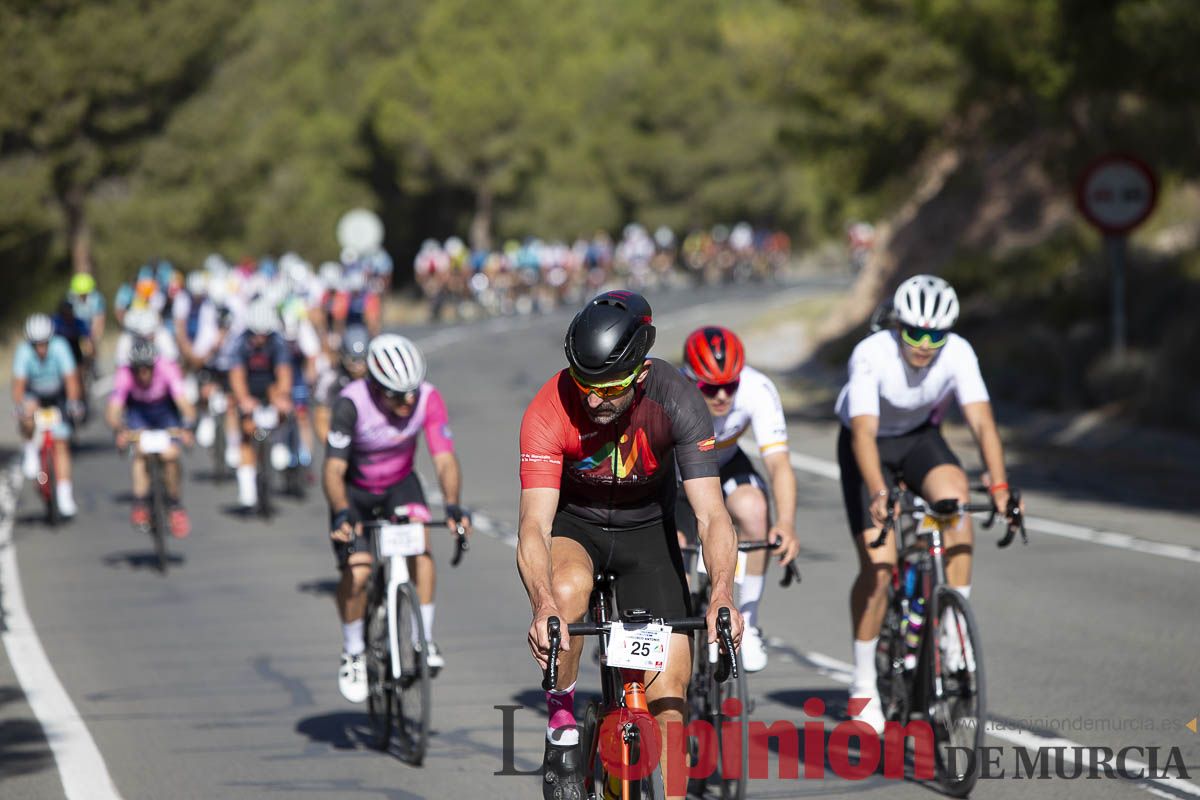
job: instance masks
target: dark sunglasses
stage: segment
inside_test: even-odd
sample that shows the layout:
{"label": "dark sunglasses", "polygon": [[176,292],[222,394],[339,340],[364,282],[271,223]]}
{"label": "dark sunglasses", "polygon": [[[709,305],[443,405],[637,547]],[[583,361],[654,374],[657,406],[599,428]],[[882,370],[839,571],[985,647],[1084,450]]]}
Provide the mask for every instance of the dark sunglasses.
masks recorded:
{"label": "dark sunglasses", "polygon": [[707,397],[716,397],[722,389],[728,396],[732,396],[737,392],[740,385],[740,379],[726,383],[720,384],[711,384],[701,381],[697,381],[697,388]]}
{"label": "dark sunglasses", "polygon": [[416,390],[412,390],[405,392],[395,391],[381,385],[373,382],[372,385],[374,389],[386,399],[393,402],[400,400],[406,405],[412,405],[416,400],[418,394]]}
{"label": "dark sunglasses", "polygon": [[901,338],[907,344],[913,347],[927,346],[934,349],[944,346],[950,332],[946,330],[928,329],[903,326],[901,330]]}

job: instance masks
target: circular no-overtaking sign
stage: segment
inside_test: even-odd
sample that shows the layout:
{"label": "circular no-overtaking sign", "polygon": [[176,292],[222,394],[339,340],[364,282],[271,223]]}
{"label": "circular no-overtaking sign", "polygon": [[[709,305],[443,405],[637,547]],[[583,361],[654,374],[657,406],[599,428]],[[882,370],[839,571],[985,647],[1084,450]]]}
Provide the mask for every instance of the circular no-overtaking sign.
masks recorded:
{"label": "circular no-overtaking sign", "polygon": [[342,248],[356,251],[360,254],[369,253],[379,249],[383,242],[384,231],[382,222],[374,212],[361,208],[351,210],[342,216],[338,223],[336,232],[338,243]]}
{"label": "circular no-overtaking sign", "polygon": [[1151,168],[1139,158],[1125,154],[1109,154],[1096,159],[1083,171],[1076,188],[1078,208],[1085,218],[1105,234],[1118,235],[1127,233],[1142,223],[1150,214],[1154,207],[1157,194],[1157,183]]}

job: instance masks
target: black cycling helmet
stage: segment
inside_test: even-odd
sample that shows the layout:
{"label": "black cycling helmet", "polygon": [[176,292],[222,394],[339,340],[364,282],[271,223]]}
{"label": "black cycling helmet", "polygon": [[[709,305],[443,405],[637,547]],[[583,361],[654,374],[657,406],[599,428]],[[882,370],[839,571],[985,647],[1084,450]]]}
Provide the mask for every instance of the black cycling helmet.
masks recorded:
{"label": "black cycling helmet", "polygon": [[568,362],[579,377],[594,382],[605,382],[630,373],[643,362],[654,343],[656,334],[650,304],[640,295],[629,291],[613,290],[594,297],[575,317],[568,328],[565,340],[565,351]]}
{"label": "black cycling helmet", "polygon": [[158,357],[157,347],[152,340],[139,337],[134,340],[130,348],[129,355],[129,362],[132,367],[153,367]]}

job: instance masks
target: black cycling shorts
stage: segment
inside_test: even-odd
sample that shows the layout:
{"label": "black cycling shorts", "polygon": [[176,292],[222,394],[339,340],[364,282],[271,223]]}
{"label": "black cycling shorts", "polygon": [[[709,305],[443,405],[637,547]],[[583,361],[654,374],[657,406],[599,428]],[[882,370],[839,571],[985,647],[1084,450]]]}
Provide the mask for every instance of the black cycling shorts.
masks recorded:
{"label": "black cycling shorts", "polygon": [[[883,476],[889,487],[901,480],[911,489],[918,492],[927,474],[936,467],[949,464],[961,467],[960,462],[942,436],[937,426],[926,424],[908,433],[898,436],[877,438]],[[859,537],[864,530],[875,527],[869,509],[872,499],[860,473],[853,451],[851,431],[843,425],[838,438],[838,461],[841,474],[842,494],[852,536]]]}
{"label": "black cycling shorts", "polygon": [[[346,487],[349,513],[351,523],[376,520],[390,516],[395,507],[412,503],[422,505],[427,505],[420,482],[415,472],[411,472],[406,478],[390,487],[385,494],[377,494],[366,491],[348,483]],[[366,530],[362,535],[356,537],[349,543],[331,540],[339,569],[343,569],[352,553],[365,552],[372,553],[371,532]],[[332,513],[329,527],[332,531]]]}
{"label": "black cycling shorts", "polygon": [[552,537],[563,537],[578,542],[590,556],[594,573],[608,572],[617,576],[616,595],[618,610],[642,608],[659,618],[668,619],[691,616],[690,597],[673,519],[667,517],[638,527],[617,529],[605,528],[564,511],[556,513],[552,529]]}
{"label": "black cycling shorts", "polygon": [[[749,485],[766,494],[767,490],[766,482],[757,471],[745,452],[739,448],[733,458],[720,468],[719,477],[724,497],[728,498],[740,485]],[[693,511],[681,486],[676,497],[676,523],[678,530],[684,534],[688,542],[694,544],[698,538],[697,522]]]}

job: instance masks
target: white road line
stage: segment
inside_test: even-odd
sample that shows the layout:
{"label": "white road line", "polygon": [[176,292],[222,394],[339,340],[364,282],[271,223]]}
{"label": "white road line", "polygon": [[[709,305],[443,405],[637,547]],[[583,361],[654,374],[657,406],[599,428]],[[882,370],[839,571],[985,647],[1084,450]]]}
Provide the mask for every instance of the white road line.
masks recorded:
{"label": "white road line", "polygon": [[[1200,563],[1200,549],[1143,539],[1129,534],[1099,530],[1084,526],[1037,517],[1026,517],[1026,526],[1029,531],[1082,541],[1123,550],[1196,563]],[[799,453],[792,453],[790,457],[792,466],[796,469],[832,480],[840,480],[840,470],[837,463]]]}
{"label": "white road line", "polygon": [[37,718],[52,750],[66,796],[71,800],[121,800],[101,755],[82,719],[56,675],[39,639],[25,604],[12,535],[17,500],[22,480],[16,460],[3,480],[4,492],[0,526],[0,584],[2,588],[3,616],[6,626],[0,635],[18,681],[33,712]]}
{"label": "white road line", "polygon": [[[853,678],[853,665],[818,652],[801,652],[787,645],[785,641],[777,637],[768,637],[767,646],[783,651],[797,663],[845,685],[851,685]],[[993,718],[992,722],[997,724],[985,726],[986,735],[1035,751],[1040,747],[1081,748],[1083,766],[1090,766],[1093,753],[1085,748],[1090,747],[1067,739],[1042,736],[1034,733],[1005,726],[1002,720]],[[1178,777],[1164,778],[1147,778],[1129,781],[1139,788],[1157,795],[1177,799],[1183,794],[1200,797],[1200,786]],[[1149,771],[1149,765],[1129,758],[1125,760],[1126,769],[1131,772]],[[1156,789],[1152,784],[1174,791],[1173,794]]]}

